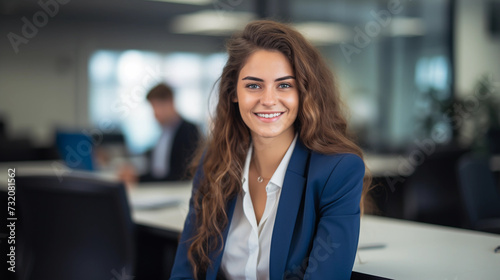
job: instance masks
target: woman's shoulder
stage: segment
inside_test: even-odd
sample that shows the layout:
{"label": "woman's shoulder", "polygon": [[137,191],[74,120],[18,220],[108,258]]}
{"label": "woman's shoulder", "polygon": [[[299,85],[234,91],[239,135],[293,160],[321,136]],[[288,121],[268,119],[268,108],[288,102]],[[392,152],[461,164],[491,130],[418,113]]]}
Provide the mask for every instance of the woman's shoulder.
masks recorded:
{"label": "woman's shoulder", "polygon": [[331,197],[330,195],[336,198],[349,191],[354,188],[359,188],[361,191],[363,178],[365,173],[365,165],[363,159],[358,155],[350,153],[322,154],[313,152],[311,155],[311,159],[309,167],[308,178],[310,185],[316,187],[321,197]]}
{"label": "woman's shoulder", "polygon": [[310,182],[314,182],[319,186],[323,186],[330,182],[336,185],[348,180],[355,178],[360,178],[362,179],[365,173],[365,165],[363,159],[359,156],[355,154],[349,153],[323,154],[312,152],[309,165],[308,178]]}
{"label": "woman's shoulder", "polygon": [[311,165],[319,165],[325,167],[337,168],[340,167],[355,168],[359,168],[364,170],[365,165],[363,159],[359,156],[355,154],[351,153],[346,153],[324,154],[318,153],[313,151],[311,154]]}

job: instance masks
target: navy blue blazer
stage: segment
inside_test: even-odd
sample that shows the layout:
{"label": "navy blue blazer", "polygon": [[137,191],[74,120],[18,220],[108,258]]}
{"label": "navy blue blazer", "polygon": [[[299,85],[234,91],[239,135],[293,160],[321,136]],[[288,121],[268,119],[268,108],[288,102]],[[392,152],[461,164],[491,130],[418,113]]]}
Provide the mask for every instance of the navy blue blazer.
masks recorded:
{"label": "navy blue blazer", "polygon": [[[275,221],[271,242],[269,272],[271,279],[350,279],[358,242],[360,222],[360,202],[365,166],[361,158],[353,154],[345,154],[325,155],[314,152],[305,147],[301,141],[297,141],[286,172]],[[177,251],[170,279],[193,279],[192,267],[187,258],[189,240],[193,235],[195,228],[195,216],[192,198],[189,211]],[[222,275],[219,271],[223,253],[211,252],[213,264],[202,277],[206,279],[216,279]],[[235,205],[236,197],[227,203],[228,218],[230,224]],[[203,172],[198,172],[194,181],[193,194],[196,190],[198,181]],[[223,240],[226,240],[229,224],[223,232]]]}

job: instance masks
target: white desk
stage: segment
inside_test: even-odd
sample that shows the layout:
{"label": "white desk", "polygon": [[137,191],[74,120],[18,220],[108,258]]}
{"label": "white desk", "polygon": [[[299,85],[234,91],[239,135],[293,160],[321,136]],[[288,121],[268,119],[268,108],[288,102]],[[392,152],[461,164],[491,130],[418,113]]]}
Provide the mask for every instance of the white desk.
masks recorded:
{"label": "white desk", "polygon": [[22,175],[18,172],[22,172],[23,175],[38,174],[46,174],[50,173],[54,174],[55,171],[60,172],[69,171],[69,168],[66,167],[63,162],[58,160],[52,161],[31,161],[9,162],[0,162],[0,178],[7,178],[7,168],[16,168],[16,175]]}
{"label": "white desk", "polygon": [[[410,163],[407,155],[397,155],[395,154],[391,155],[365,154],[365,160],[366,164],[369,169],[374,177],[399,176],[408,176],[412,174],[415,170],[416,166]],[[490,169],[495,172],[500,171],[500,155],[493,155],[490,159]]]}
{"label": "white desk", "polygon": [[[355,271],[394,279],[443,280],[463,280],[500,279],[500,253],[494,254],[493,249],[500,245],[500,235],[489,234],[465,230],[372,216],[367,215],[361,219],[360,245],[376,243],[383,243],[387,247],[380,249],[360,250],[354,266]],[[133,218],[136,223],[176,232],[181,232],[188,209],[188,201],[191,194],[191,184],[188,182],[165,185],[168,183],[149,183],[133,188],[129,188],[128,192],[130,200],[167,197],[175,197],[181,200],[181,203],[173,207],[151,210],[133,210]],[[42,171],[36,166],[29,168],[24,165],[17,170],[18,174],[31,172],[36,173]],[[6,185],[7,171],[5,165],[0,165],[0,186]],[[44,170],[51,173],[51,167]]]}
{"label": "white desk", "polygon": [[[397,176],[410,175],[414,169],[405,156],[401,155],[383,155],[367,154],[365,157],[366,163],[371,172],[374,177]],[[24,174],[45,174],[50,173],[54,174],[58,173],[75,172],[66,167],[65,167],[63,161],[54,161],[10,162],[4,163],[0,163],[0,180],[7,179],[7,167],[16,167],[20,171],[19,175]],[[490,164],[493,171],[500,171],[500,154],[491,158]],[[97,172],[106,179],[113,179],[117,175],[109,171],[105,172]],[[405,168],[407,167],[412,167],[409,169]]]}
{"label": "white desk", "polygon": [[192,182],[180,182],[178,183],[141,183],[141,186],[132,187],[128,189],[129,201],[134,200],[136,201],[141,200],[168,198],[175,198],[181,200],[178,205],[166,208],[147,210],[137,210],[132,208],[132,215],[135,222],[141,224],[177,232],[181,232],[189,209],[189,201],[191,194]]}
{"label": "white desk", "polygon": [[366,154],[365,157],[366,166],[368,167],[373,177],[400,176],[407,176],[414,172],[415,166],[408,163],[408,159],[403,155],[384,155]]}
{"label": "white desk", "polygon": [[[385,248],[378,249],[360,250],[354,266],[355,271],[394,279],[437,280],[454,280],[471,279],[475,280],[500,279],[500,253],[495,254],[493,250],[500,245],[500,235],[491,234],[393,219],[367,215],[361,220],[360,245],[379,243],[386,244]],[[164,209],[134,211],[134,220],[138,223],[160,228],[171,230],[181,231],[187,211],[191,188],[189,184],[179,184],[163,188],[142,186],[132,189],[129,193],[132,198],[174,195],[178,197],[184,197],[185,201],[178,206]]]}
{"label": "white desk", "polygon": [[360,245],[374,243],[384,243],[387,247],[380,249],[364,250],[358,251],[358,257],[354,266],[355,271],[394,279],[437,280],[456,280],[469,279],[473,280],[500,279],[500,253],[495,254],[493,249],[500,245],[500,235],[491,234],[426,224],[405,221],[367,215],[361,220]]}
{"label": "white desk", "polygon": [[[163,198],[177,198],[182,201],[178,206],[154,210],[133,210],[133,219],[138,223],[146,225],[179,232],[183,229],[184,220],[187,214],[188,208],[188,202],[191,195],[192,182],[181,182],[179,183],[143,183],[139,186],[131,186],[127,188],[129,199],[140,200]],[[117,179],[115,174],[99,172],[100,173],[79,171],[74,171],[64,166],[63,161],[31,161],[27,162],[8,162],[0,163],[0,190],[7,190],[8,184],[8,168],[16,168],[15,176],[32,175],[65,175],[76,174],[96,176],[103,179],[112,181]]]}
{"label": "white desk", "polygon": [[60,176],[74,174],[78,175],[79,174],[83,175],[87,174],[91,174],[93,176],[97,176],[102,179],[107,180],[116,180],[116,174],[111,172],[93,172],[72,170],[65,165],[63,161],[57,160],[50,161],[31,161],[9,162],[0,162],[0,189],[7,187],[8,169],[15,168],[15,172],[16,176],[31,175],[53,175]]}

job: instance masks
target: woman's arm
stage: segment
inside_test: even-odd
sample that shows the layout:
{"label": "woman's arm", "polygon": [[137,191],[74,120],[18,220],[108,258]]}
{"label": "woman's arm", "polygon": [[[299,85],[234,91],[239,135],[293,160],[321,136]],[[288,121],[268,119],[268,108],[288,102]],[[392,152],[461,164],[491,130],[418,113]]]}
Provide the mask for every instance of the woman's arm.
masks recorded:
{"label": "woman's arm", "polygon": [[358,244],[360,221],[360,209],[359,205],[362,191],[365,168],[363,160],[358,156],[351,154],[346,154],[332,171],[320,197],[319,221],[316,234],[314,238],[312,249],[309,256],[308,263],[304,279],[350,279]]}

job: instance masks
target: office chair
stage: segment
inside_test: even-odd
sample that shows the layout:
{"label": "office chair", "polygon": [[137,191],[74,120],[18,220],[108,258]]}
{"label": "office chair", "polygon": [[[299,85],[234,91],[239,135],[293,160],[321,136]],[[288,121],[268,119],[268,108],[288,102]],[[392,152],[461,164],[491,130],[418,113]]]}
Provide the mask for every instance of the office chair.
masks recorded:
{"label": "office chair", "polygon": [[456,227],[462,227],[465,213],[463,209],[459,192],[458,181],[456,173],[456,166],[459,159],[465,152],[461,150],[448,150],[446,151],[438,151],[427,156],[422,164],[417,166],[415,172],[408,177],[401,190],[403,193],[403,211],[404,219],[421,222]]}
{"label": "office chair", "polygon": [[134,272],[135,238],[134,228],[123,183],[101,181],[89,175],[76,175],[74,171],[71,175],[59,177],[55,175],[22,176],[16,177],[18,203],[20,212],[19,220],[21,229],[17,242],[19,249],[18,280],[99,280],[131,280]]}
{"label": "office chair", "polygon": [[497,191],[493,174],[489,167],[487,159],[471,155],[465,155],[460,160],[458,166],[458,176],[462,199],[465,206],[467,216],[470,224],[470,228],[477,230],[495,233],[500,233],[500,195]]}

